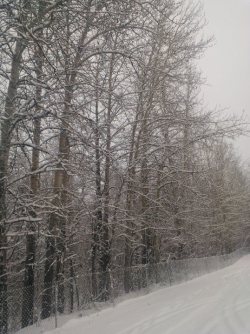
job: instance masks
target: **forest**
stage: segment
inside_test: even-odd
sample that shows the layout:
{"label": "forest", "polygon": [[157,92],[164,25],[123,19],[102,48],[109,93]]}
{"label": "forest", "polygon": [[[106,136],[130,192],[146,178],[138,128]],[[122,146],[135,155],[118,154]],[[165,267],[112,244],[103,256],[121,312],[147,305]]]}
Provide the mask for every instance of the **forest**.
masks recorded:
{"label": "forest", "polygon": [[[7,334],[13,326],[19,329],[33,324],[36,320],[49,318],[55,311],[59,313],[72,312],[79,301],[79,294],[86,294],[91,301],[105,302],[112,297],[112,273],[127,294],[133,289],[132,278],[133,269],[164,263],[170,259],[177,260],[227,254],[248,245],[250,184],[248,172],[233,149],[232,139],[245,132],[244,122],[240,119],[225,117],[222,111],[208,109],[203,101],[201,91],[205,81],[197,63],[213,40],[204,34],[205,19],[201,6],[195,2],[180,0],[0,0],[0,254],[0,334]],[[58,297],[55,309],[53,296],[55,289]]]}

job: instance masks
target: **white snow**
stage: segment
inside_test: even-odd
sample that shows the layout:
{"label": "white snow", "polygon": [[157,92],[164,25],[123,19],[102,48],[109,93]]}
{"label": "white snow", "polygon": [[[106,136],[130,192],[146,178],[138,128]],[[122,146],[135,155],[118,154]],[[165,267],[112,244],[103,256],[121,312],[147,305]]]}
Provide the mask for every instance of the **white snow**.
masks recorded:
{"label": "white snow", "polygon": [[213,273],[209,274],[186,283],[168,288],[164,288],[144,296],[128,300],[117,305],[113,308],[106,309],[86,317],[70,320],[62,327],[46,333],[55,334],[172,334],[245,334],[250,333],[250,255],[247,255],[231,266]]}

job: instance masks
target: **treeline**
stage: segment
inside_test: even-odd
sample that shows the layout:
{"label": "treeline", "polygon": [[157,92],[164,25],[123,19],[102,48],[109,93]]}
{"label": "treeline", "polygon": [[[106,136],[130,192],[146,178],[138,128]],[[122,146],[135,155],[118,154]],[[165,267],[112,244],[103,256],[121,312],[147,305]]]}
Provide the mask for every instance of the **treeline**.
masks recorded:
{"label": "treeline", "polygon": [[78,277],[87,273],[91,275],[93,300],[106,301],[110,296],[109,271],[118,267],[124,270],[123,278],[125,291],[131,291],[129,267],[164,261],[170,257],[178,259],[228,253],[246,243],[249,190],[247,177],[225,138],[234,136],[242,131],[238,121],[220,119],[218,113],[204,110],[199,99],[202,80],[196,64],[211,41],[203,38],[202,30],[205,22],[200,8],[197,4],[181,0],[0,0],[0,101],[1,140],[0,145],[0,334],[8,333],[8,297],[12,290],[17,288],[22,290],[22,328],[34,322],[34,295],[38,285],[42,292],[42,305],[41,318],[48,318],[54,311],[52,305],[52,291],[54,284],[58,284],[58,311],[64,313],[65,297],[64,282],[71,278],[76,282]]}

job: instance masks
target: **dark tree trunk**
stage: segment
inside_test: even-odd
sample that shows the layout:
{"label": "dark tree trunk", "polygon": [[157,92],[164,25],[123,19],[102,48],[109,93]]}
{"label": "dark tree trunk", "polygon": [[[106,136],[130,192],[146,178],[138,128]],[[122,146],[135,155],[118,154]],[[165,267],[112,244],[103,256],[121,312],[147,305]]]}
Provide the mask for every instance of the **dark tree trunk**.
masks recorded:
{"label": "dark tree trunk", "polygon": [[71,258],[70,263],[70,312],[72,313],[74,309],[74,285],[75,275],[73,266],[73,262]]}
{"label": "dark tree trunk", "polygon": [[101,254],[99,262],[100,272],[99,293],[99,300],[101,301],[105,301],[109,299],[110,293],[110,280],[109,273],[111,256],[110,249],[109,230],[107,224],[103,225],[102,224],[101,235],[101,241],[100,248]]}
{"label": "dark tree trunk", "polygon": [[96,168],[95,172],[96,194],[96,203],[95,218],[93,222],[92,229],[92,237],[91,260],[92,285],[92,297],[96,298],[98,294],[98,279],[96,271],[97,271],[97,264],[98,254],[100,249],[99,245],[100,241],[100,231],[102,223],[102,201],[101,178],[101,166],[100,143],[99,118],[99,90],[98,86],[99,82],[99,65],[96,72],[96,93],[95,116],[95,162]]}
{"label": "dark tree trunk", "polygon": [[[34,297],[34,270],[35,260],[36,240],[34,234],[28,234],[26,238],[26,250],[25,271],[24,282],[23,293],[22,316],[22,327],[25,327],[29,325],[33,324]],[[36,232],[32,232],[30,233],[34,233]]]}
{"label": "dark tree trunk", "polygon": [[58,229],[60,229],[56,250],[57,254],[56,259],[56,281],[58,292],[58,294],[57,309],[59,313],[63,313],[64,311],[65,302],[64,285],[64,264],[66,248],[65,249],[66,231],[66,222],[64,218],[60,217],[60,221],[58,227]]}
{"label": "dark tree trunk", "polygon": [[44,270],[44,285],[42,299],[42,307],[41,318],[44,319],[48,318],[51,314],[52,310],[53,294],[53,286],[54,272],[55,250],[55,237],[54,228],[56,225],[56,218],[54,214],[50,217],[48,235],[46,239],[45,269]]}
{"label": "dark tree trunk", "polygon": [[[59,142],[58,157],[59,161],[54,177],[54,193],[55,197],[53,205],[57,208],[58,212],[55,212],[50,215],[48,225],[48,232],[49,236],[47,237],[46,246],[45,272],[44,277],[44,290],[42,308],[42,319],[46,318],[51,315],[52,307],[52,298],[53,282],[55,277],[58,290],[58,311],[63,314],[64,308],[64,284],[63,280],[64,276],[64,264],[65,248],[66,228],[65,207],[67,203],[68,197],[69,176],[67,171],[64,169],[69,160],[70,152],[70,148],[68,134],[68,120],[69,110],[73,94],[73,82],[72,85],[66,85],[64,107],[64,113],[63,111],[61,130],[59,138]],[[56,275],[54,278],[54,264],[56,264]],[[62,209],[62,213],[58,211]]]}
{"label": "dark tree trunk", "polygon": [[1,127],[0,158],[0,300],[1,298],[0,307],[0,333],[3,334],[7,333],[8,329],[8,314],[7,291],[7,248],[6,225],[5,220],[7,216],[6,197],[6,180],[8,172],[9,153],[11,138],[11,118],[15,110],[15,100],[17,92],[20,70],[22,55],[24,48],[23,40],[19,39],[16,43],[15,51],[13,56],[11,70],[9,84],[5,104],[5,118],[2,122]]}
{"label": "dark tree trunk", "polygon": [[[7,260],[6,255],[7,239],[5,234],[5,230],[4,226],[0,226],[0,253],[1,251],[0,258],[0,334],[6,334],[8,330],[8,312],[7,293],[7,268],[6,264]],[[1,205],[0,209],[4,214],[4,209]],[[1,214],[0,218],[4,217]]]}
{"label": "dark tree trunk", "polygon": [[110,272],[109,274],[111,259],[111,250],[109,230],[109,216],[110,194],[110,179],[111,157],[111,120],[112,104],[113,84],[112,79],[114,68],[115,55],[114,52],[111,56],[109,73],[108,94],[107,121],[106,149],[105,168],[105,174],[104,197],[104,208],[103,219],[100,234],[100,258],[99,265],[101,273],[99,289],[100,293],[100,300],[104,301],[109,299],[110,293]]}
{"label": "dark tree trunk", "polygon": [[100,206],[99,208],[98,206],[96,214],[96,218],[93,223],[92,230],[92,236],[91,257],[91,276],[92,282],[91,280],[92,288],[92,298],[94,299],[97,297],[98,293],[98,285],[97,266],[97,262],[98,256],[100,249],[100,234],[102,222],[102,214]]}
{"label": "dark tree trunk", "polygon": [[[35,263],[36,241],[36,232],[37,230],[33,223],[29,223],[28,232],[26,239],[26,253],[25,268],[23,292],[22,319],[22,328],[32,324],[33,324],[34,300],[34,293]],[[32,161],[31,172],[33,173],[30,179],[31,192],[31,196],[35,196],[39,193],[40,185],[39,174],[34,173],[39,169],[39,163],[40,151],[39,151],[41,131],[41,119],[35,115],[35,118],[33,122],[34,130],[33,140],[34,142],[34,147],[32,151]],[[38,82],[42,82],[43,54],[41,48],[37,46],[35,53],[36,71],[36,77]],[[38,115],[41,110],[42,89],[40,85],[37,85],[35,97],[36,99],[36,108],[35,113]],[[41,21],[44,9],[45,9],[45,2],[42,0],[39,1],[38,20]],[[34,219],[37,215],[35,210],[32,210],[30,214]],[[38,37],[42,39],[43,32],[41,29],[38,33]]]}
{"label": "dark tree trunk", "polygon": [[[124,262],[124,289],[127,294],[133,289],[130,269],[131,265],[132,257],[131,259],[132,253],[132,247],[131,242],[133,231],[133,225],[131,221],[132,214],[133,192],[133,184],[135,176],[135,165],[138,155],[138,148],[135,143],[135,139],[138,125],[138,122],[140,115],[142,100],[142,93],[140,93],[139,100],[137,107],[135,118],[132,128],[130,148],[128,166],[128,180],[127,185],[126,208],[126,212],[127,218],[125,236]],[[143,93],[143,84],[141,90]]]}

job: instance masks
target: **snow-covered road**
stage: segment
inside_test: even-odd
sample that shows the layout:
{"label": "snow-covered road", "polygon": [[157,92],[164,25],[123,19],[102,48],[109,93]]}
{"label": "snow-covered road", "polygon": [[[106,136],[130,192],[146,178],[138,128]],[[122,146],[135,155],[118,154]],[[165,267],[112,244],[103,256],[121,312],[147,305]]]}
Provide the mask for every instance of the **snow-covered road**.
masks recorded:
{"label": "snow-covered road", "polygon": [[243,334],[250,333],[250,254],[239,260],[236,264],[219,271],[210,274],[183,284],[169,288],[164,288],[145,296],[127,300],[113,307],[83,318],[71,320],[62,327],[50,332],[54,334],[166,334]]}

